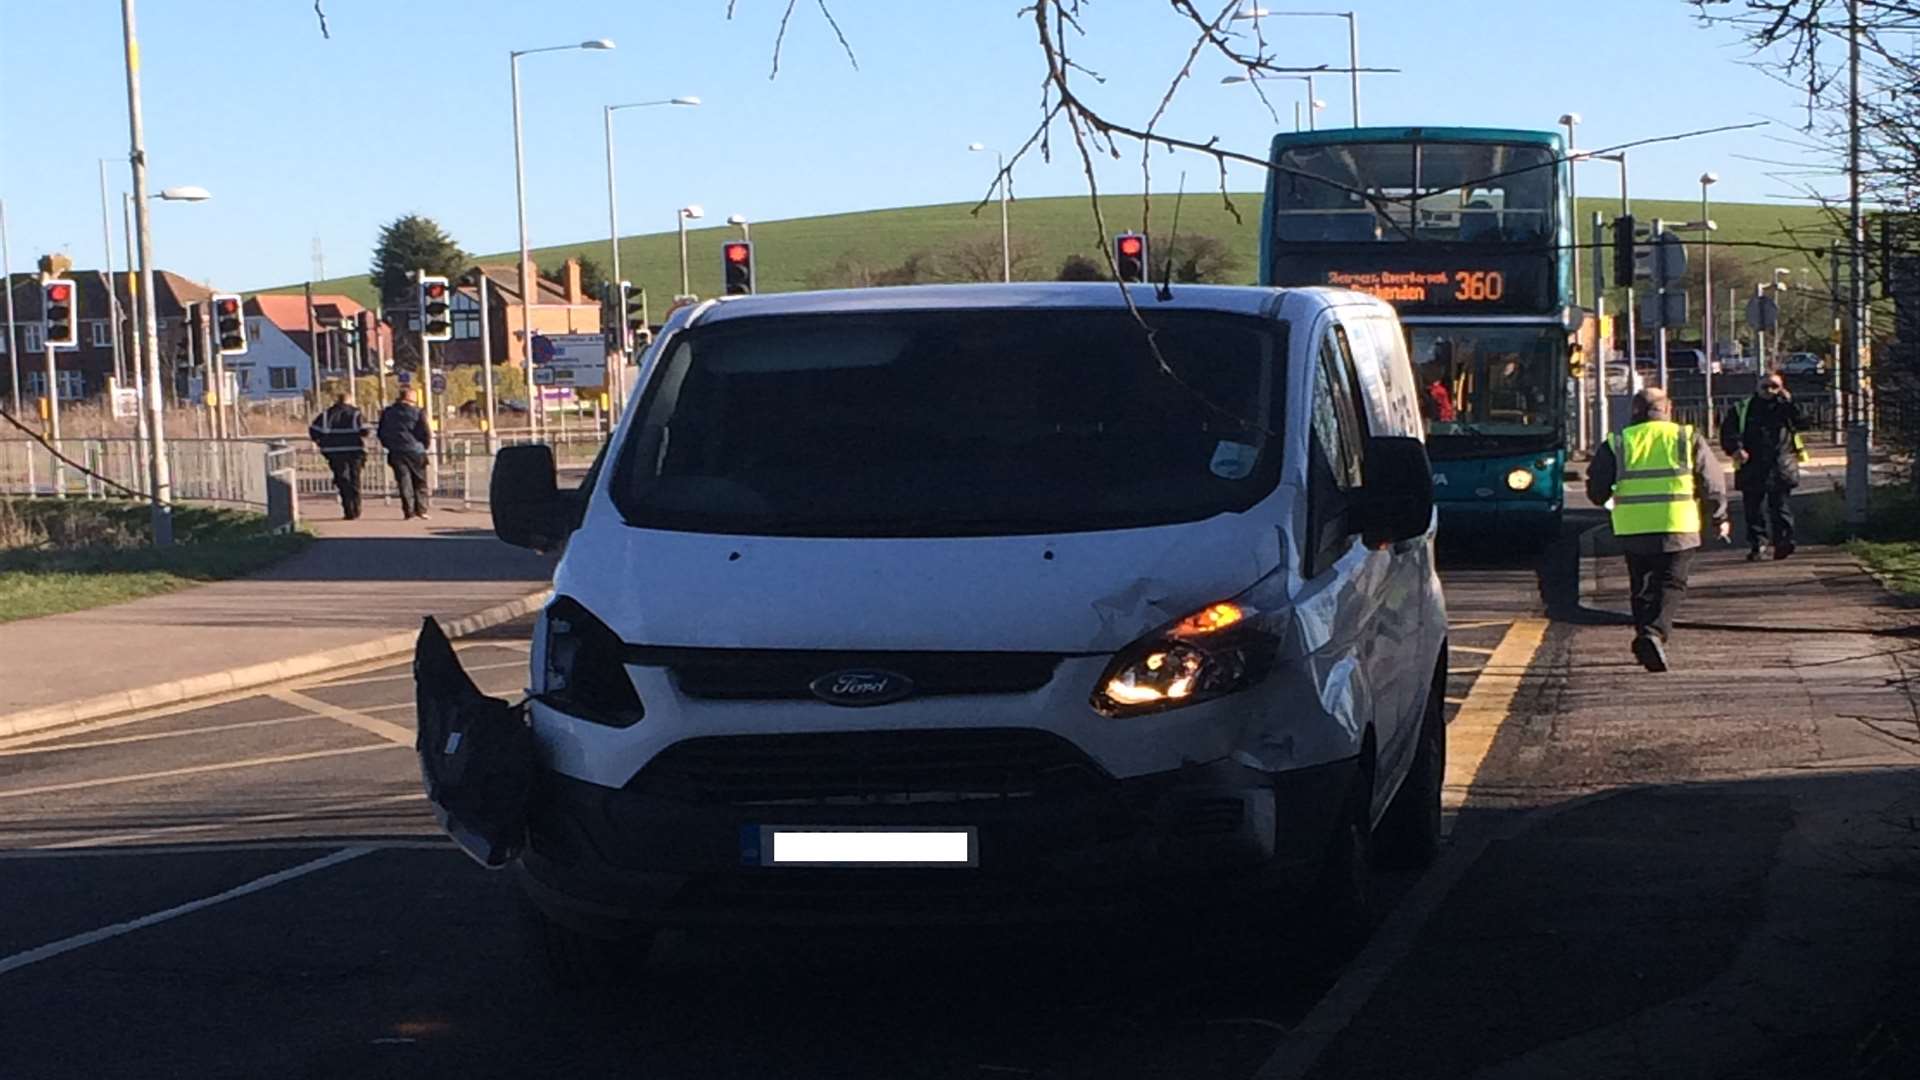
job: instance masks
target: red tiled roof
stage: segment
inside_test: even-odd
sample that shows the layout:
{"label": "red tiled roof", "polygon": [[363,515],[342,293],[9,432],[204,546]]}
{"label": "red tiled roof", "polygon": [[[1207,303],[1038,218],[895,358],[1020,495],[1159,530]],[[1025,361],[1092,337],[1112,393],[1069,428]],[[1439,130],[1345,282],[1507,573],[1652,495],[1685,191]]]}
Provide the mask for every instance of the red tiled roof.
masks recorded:
{"label": "red tiled roof", "polygon": [[[308,325],[304,294],[299,293],[257,294],[247,301],[257,313],[263,316],[285,333],[305,333]],[[316,310],[316,321],[323,316],[322,308],[332,308],[345,318],[352,318],[365,308],[350,298],[336,294],[316,294],[313,299]]]}

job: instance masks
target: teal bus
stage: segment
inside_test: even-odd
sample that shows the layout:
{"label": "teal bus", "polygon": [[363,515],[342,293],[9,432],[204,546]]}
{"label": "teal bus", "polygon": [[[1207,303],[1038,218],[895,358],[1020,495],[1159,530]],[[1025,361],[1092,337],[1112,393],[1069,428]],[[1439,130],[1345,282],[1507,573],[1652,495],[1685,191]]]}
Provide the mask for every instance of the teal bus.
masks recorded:
{"label": "teal bus", "polygon": [[1262,219],[1260,280],[1267,286],[1333,285],[1367,291],[1392,303],[1399,312],[1419,379],[1443,527],[1547,538],[1559,531],[1572,400],[1569,395],[1570,352],[1581,314],[1572,304],[1572,218],[1563,140],[1553,132],[1431,127],[1342,129],[1284,134],[1274,137]]}

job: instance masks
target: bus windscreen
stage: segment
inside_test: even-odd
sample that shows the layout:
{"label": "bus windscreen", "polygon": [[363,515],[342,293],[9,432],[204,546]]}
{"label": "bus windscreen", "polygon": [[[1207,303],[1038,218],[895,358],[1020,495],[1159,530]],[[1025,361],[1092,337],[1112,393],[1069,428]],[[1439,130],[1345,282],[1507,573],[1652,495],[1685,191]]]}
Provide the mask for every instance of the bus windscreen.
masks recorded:
{"label": "bus windscreen", "polygon": [[1394,142],[1390,143],[1344,143],[1291,147],[1281,152],[1273,182],[1274,204],[1270,211],[1275,240],[1281,244],[1433,242],[1529,247],[1553,243],[1558,225],[1553,216],[1555,157],[1550,147],[1530,144]]}

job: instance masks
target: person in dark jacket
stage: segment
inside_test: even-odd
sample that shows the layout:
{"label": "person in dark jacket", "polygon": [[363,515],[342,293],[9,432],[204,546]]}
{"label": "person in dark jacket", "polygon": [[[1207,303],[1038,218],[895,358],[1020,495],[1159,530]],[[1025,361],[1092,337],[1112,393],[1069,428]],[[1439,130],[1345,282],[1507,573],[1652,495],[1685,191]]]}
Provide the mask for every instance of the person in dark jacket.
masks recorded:
{"label": "person in dark jacket", "polygon": [[316,417],[309,429],[309,436],[327,459],[346,520],[359,518],[361,511],[361,474],[366,457],[365,436],[369,430],[359,409],[348,402],[345,393],[336,393],[333,404]]}
{"label": "person in dark jacket", "polygon": [[398,399],[383,410],[378,421],[378,439],[388,453],[388,462],[394,474],[405,518],[428,518],[427,453],[431,445],[431,431],[426,416],[415,403],[415,393],[410,385],[401,389]]}
{"label": "person in dark jacket", "polygon": [[1632,644],[1633,655],[1649,672],[1668,671],[1667,645],[1679,605],[1686,594],[1689,568],[1708,522],[1723,541],[1731,535],[1723,470],[1704,436],[1691,426],[1673,423],[1671,399],[1658,387],[1639,390],[1631,402],[1632,424],[1604,440],[1590,461],[1586,484],[1587,497],[1595,504],[1611,504],[1611,525],[1625,556],[1636,635]]}
{"label": "person in dark jacket", "polygon": [[1770,540],[1774,560],[1785,559],[1794,552],[1794,523],[1789,497],[1800,479],[1800,457],[1804,443],[1799,433],[1805,430],[1807,423],[1778,372],[1764,375],[1754,396],[1736,404],[1723,418],[1720,436],[1722,447],[1736,462],[1735,487],[1743,494],[1750,562],[1760,560]]}

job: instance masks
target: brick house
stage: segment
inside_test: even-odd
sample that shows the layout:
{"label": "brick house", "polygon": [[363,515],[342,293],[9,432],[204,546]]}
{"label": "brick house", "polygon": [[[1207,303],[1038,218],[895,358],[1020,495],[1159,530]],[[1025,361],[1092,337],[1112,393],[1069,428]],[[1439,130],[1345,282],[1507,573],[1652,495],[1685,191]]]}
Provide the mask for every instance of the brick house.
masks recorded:
{"label": "brick house", "polygon": [[[479,303],[479,279],[487,279],[489,335],[493,362],[524,368],[522,285],[517,265],[475,265],[456,279],[450,309],[453,339],[434,351],[448,363],[457,365],[480,364],[481,314]],[[535,333],[598,333],[601,329],[601,303],[585,291],[576,258],[565,262],[564,281],[556,283],[537,276],[538,288],[530,313]],[[405,367],[413,367],[417,356],[417,320],[412,310],[387,310],[395,328],[395,348]]]}
{"label": "brick house", "polygon": [[[323,294],[313,296],[313,318],[309,321],[304,293],[260,294],[247,298],[244,305],[249,341],[248,353],[227,358],[225,365],[236,373],[243,398],[254,400],[301,397],[312,390],[313,352],[318,351],[321,380],[345,376],[351,351],[345,332],[368,310],[345,295]],[[360,352],[355,374],[368,375],[377,373],[376,358],[391,355],[392,333],[386,326],[375,324],[375,339]]]}
{"label": "brick house", "polygon": [[[64,401],[86,400],[103,393],[114,372],[114,334],[118,332],[126,364],[133,363],[129,318],[135,314],[126,274],[73,269],[66,276],[77,284],[79,347],[55,351],[55,364],[59,398]],[[0,393],[11,395],[17,358],[22,397],[42,397],[47,384],[42,337],[41,293],[38,273],[15,273],[10,280],[16,327],[11,341],[0,321]],[[208,300],[212,291],[171,272],[157,271],[153,274],[159,327],[158,341],[163,372],[168,370],[178,345],[185,340],[184,304]],[[124,316],[115,327],[107,289],[116,291]],[[5,305],[0,303],[0,320],[4,320]]]}

